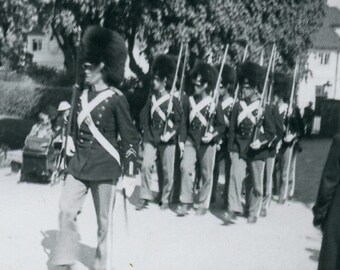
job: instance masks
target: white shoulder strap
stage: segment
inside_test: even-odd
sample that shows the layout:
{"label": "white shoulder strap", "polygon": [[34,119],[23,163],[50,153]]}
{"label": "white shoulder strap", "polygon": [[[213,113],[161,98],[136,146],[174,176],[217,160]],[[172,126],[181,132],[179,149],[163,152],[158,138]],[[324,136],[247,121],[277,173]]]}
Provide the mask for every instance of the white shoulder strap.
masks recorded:
{"label": "white shoulder strap", "polygon": [[[85,90],[82,95],[81,100],[83,110],[80,113],[77,120],[78,120],[78,125],[80,126],[83,121],[88,117],[89,121],[85,121],[85,123],[88,127],[94,137],[105,150],[117,161],[120,166],[120,157],[119,153],[97,128],[94,123],[90,112],[99,104],[108,97],[113,95],[115,93],[110,90],[105,91],[101,93],[89,103],[88,102],[88,94],[87,90]],[[82,112],[83,114],[82,118],[80,118],[81,114]]]}
{"label": "white shoulder strap", "polygon": [[110,97],[115,94],[112,90],[106,90],[97,95],[92,101],[88,103],[88,90],[84,90],[80,98],[81,99],[82,109],[77,118],[77,123],[79,127],[87,116],[90,115],[91,111],[96,108],[99,104],[107,98]]}

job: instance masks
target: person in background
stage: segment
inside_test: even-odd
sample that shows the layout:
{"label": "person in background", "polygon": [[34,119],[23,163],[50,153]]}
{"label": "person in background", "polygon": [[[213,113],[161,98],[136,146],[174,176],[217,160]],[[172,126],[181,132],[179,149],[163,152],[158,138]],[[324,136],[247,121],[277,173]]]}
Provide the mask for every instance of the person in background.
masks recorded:
{"label": "person in background", "polygon": [[56,121],[56,124],[54,130],[56,134],[56,137],[60,136],[60,138],[64,136],[67,128],[68,118],[70,113],[71,105],[66,101],[61,101],[57,109],[59,115]]}
{"label": "person in background", "polygon": [[[230,116],[232,109],[234,101],[233,95],[234,96],[236,77],[236,73],[235,69],[228,65],[224,65],[223,69],[219,93],[219,97],[224,115],[224,119],[226,127],[225,131],[218,146],[216,154],[215,165],[213,175],[213,183],[211,199],[211,203],[215,203],[217,196],[217,187],[220,170],[220,164],[223,160],[224,164],[225,182],[223,193],[223,198],[224,200],[223,205],[224,209],[228,207],[228,196],[229,182],[231,162],[230,158],[230,154],[228,150],[228,140],[229,126]],[[219,66],[215,68],[218,70],[221,68]]]}
{"label": "person in background", "polygon": [[311,102],[309,102],[308,106],[304,108],[304,112],[303,119],[305,127],[305,132],[307,137],[310,137],[312,132],[314,117],[315,114],[313,108],[312,110],[313,103]]}
{"label": "person in background", "polygon": [[54,135],[50,118],[49,114],[47,110],[43,110],[39,113],[38,117],[39,119],[38,123],[34,124],[30,132],[27,137],[34,137],[41,138],[52,139]]}

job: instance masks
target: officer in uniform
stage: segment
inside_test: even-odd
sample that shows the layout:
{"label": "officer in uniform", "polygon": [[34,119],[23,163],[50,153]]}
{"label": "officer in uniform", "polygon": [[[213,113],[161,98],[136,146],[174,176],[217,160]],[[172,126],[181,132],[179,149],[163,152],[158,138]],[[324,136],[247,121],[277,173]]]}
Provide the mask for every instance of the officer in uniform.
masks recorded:
{"label": "officer in uniform", "polygon": [[273,177],[275,165],[276,155],[278,150],[281,146],[281,142],[283,138],[284,134],[284,129],[283,120],[282,113],[285,109],[287,105],[285,102],[288,99],[287,94],[289,90],[289,80],[286,76],[281,73],[274,73],[273,92],[273,99],[271,104],[269,104],[269,109],[271,110],[273,118],[275,125],[275,136],[273,141],[268,145],[269,155],[265,162],[264,189],[262,207],[260,214],[261,217],[266,217],[267,213],[271,200],[272,196],[273,184]]}
{"label": "officer in uniform", "polygon": [[[73,131],[75,142],[75,151],[68,165],[68,174],[65,181],[60,200],[60,232],[52,261],[53,264],[57,265],[57,269],[72,269],[77,259],[77,249],[79,237],[76,227],[77,216],[80,212],[88,190],[91,189],[92,195],[97,217],[98,229],[98,242],[94,266],[94,270],[112,270],[111,260],[112,246],[112,218],[117,182],[122,173],[122,164],[126,175],[132,175],[136,173],[134,166],[136,159],[136,151],[140,140],[139,135],[131,120],[128,103],[124,95],[116,88],[123,79],[127,51],[124,39],[118,34],[107,29],[96,26],[91,26],[85,32],[83,38],[83,56],[86,82],[89,88],[82,91],[80,101],[77,105],[77,117],[73,127]],[[119,142],[122,152],[123,161],[119,152]],[[120,136],[121,141],[117,142]]]}
{"label": "officer in uniform", "polygon": [[[224,160],[225,175],[225,182],[223,195],[224,201],[224,207],[228,208],[227,207],[228,203],[228,194],[230,171],[231,164],[230,155],[228,149],[228,137],[230,116],[232,109],[234,101],[233,95],[235,90],[236,74],[235,69],[230,66],[225,64],[223,68],[220,88],[219,89],[219,97],[224,116],[224,120],[226,127],[226,129],[219,143],[216,155],[215,161],[215,165],[213,175],[213,186],[211,198],[211,203],[214,203],[216,200],[217,185],[219,176],[220,163]],[[221,67],[217,67],[218,71]]]}
{"label": "officer in uniform", "polygon": [[[212,98],[213,90],[215,88],[218,74],[216,69],[208,64],[201,62],[197,62],[190,74],[194,88],[194,94],[183,100],[183,113],[184,121],[182,122],[184,126],[180,128],[180,149],[184,152],[180,167],[181,173],[181,181],[180,204],[176,212],[180,216],[186,215],[194,200],[194,183],[196,179],[196,166],[197,164],[198,178],[201,184],[198,196],[198,205],[196,215],[203,215],[207,212],[210,202],[212,187],[214,162],[216,153],[216,145],[219,141],[225,129],[225,125],[221,105],[218,101],[217,105]],[[211,122],[209,118],[209,108],[215,111]],[[209,129],[209,122],[211,125]]]}
{"label": "officer in uniform", "polygon": [[[174,167],[175,151],[178,131],[180,127],[181,117],[182,112],[178,98],[174,96],[170,93],[173,82],[175,78],[176,62],[173,57],[166,55],[160,55],[155,60],[152,66],[152,74],[153,86],[152,93],[141,113],[141,120],[143,133],[144,149],[144,155],[141,170],[141,176],[142,182],[140,194],[140,201],[136,208],[138,211],[147,206],[147,202],[153,199],[151,188],[152,179],[151,179],[154,163],[158,157],[161,164],[160,176],[163,178],[162,184],[161,209],[169,209],[170,195],[173,187],[174,177]],[[170,110],[170,116],[167,115]]]}
{"label": "officer in uniform", "polygon": [[[227,223],[235,219],[237,214],[243,212],[241,200],[242,184],[246,176],[247,167],[249,171],[249,176],[247,179],[246,184],[249,197],[250,201],[245,203],[250,206],[245,212],[249,211],[248,219],[248,223],[256,223],[261,209],[263,189],[263,178],[265,161],[268,156],[268,143],[273,140],[275,133],[275,127],[271,111],[267,107],[264,109],[260,108],[259,94],[262,90],[264,81],[264,70],[257,64],[250,62],[245,62],[240,67],[238,75],[241,88],[242,89],[243,99],[236,103],[233,109],[230,121],[229,134],[229,145],[230,155],[232,163],[231,168],[228,199],[229,205],[228,210],[225,214],[224,218]],[[255,135],[255,128],[258,124],[260,128],[260,132],[257,138]],[[260,124],[257,120],[260,119]]]}

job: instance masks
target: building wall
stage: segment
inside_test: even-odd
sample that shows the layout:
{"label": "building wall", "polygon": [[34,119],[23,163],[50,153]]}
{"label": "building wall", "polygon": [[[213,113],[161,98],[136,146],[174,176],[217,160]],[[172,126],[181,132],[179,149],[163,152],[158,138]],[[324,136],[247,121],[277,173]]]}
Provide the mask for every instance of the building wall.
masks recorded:
{"label": "building wall", "polygon": [[27,51],[33,55],[33,62],[39,65],[47,66],[52,67],[59,69],[63,69],[64,58],[63,54],[58,45],[55,39],[50,40],[50,37],[47,35],[36,35],[30,34],[27,38]]}
{"label": "building wall", "polygon": [[[306,77],[302,79],[299,85],[298,96],[297,100],[299,108],[304,108],[311,101],[315,105],[316,96],[322,92],[322,88],[324,85],[324,92],[327,96],[328,99],[335,99],[340,100],[340,50],[332,50],[314,49],[309,52],[307,67],[310,71]],[[318,85],[321,92],[317,93],[316,89]]]}

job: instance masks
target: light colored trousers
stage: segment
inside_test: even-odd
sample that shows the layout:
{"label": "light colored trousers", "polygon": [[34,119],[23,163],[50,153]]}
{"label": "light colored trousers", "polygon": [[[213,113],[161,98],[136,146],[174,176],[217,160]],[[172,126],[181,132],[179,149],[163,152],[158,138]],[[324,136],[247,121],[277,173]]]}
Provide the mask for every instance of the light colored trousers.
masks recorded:
{"label": "light colored trousers", "polygon": [[97,232],[98,240],[94,265],[94,270],[112,270],[111,254],[112,252],[112,215],[115,202],[116,190],[115,181],[111,180],[103,181],[84,181],[75,179],[72,175],[68,174],[65,181],[60,200],[60,211],[59,218],[60,232],[52,261],[53,264],[58,265],[72,264],[77,261],[78,253],[78,247],[79,235],[77,229],[77,217],[80,213],[89,188],[91,190],[97,218],[98,230]]}
{"label": "light colored trousers", "polygon": [[181,185],[180,202],[190,204],[194,202],[194,185],[196,177],[196,162],[199,168],[200,178],[200,184],[201,182],[198,198],[198,208],[207,209],[209,208],[212,189],[213,179],[213,172],[216,153],[216,145],[201,145],[197,150],[194,146],[192,141],[188,139],[185,144],[185,147],[182,161],[180,166],[181,174]]}
{"label": "light colored trousers", "polygon": [[271,201],[273,185],[273,176],[275,165],[275,157],[270,157],[266,159],[265,164],[265,191],[263,197],[263,199],[262,208],[267,210],[269,208]]}
{"label": "light colored trousers", "polygon": [[296,167],[297,151],[294,151],[294,143],[292,146],[286,147],[281,160],[281,165],[280,178],[279,178],[281,183],[280,192],[279,197],[280,195],[280,199],[286,200],[288,197],[293,197],[295,190],[295,182]]}
{"label": "light colored trousers", "polygon": [[159,158],[161,163],[162,170],[161,174],[162,178],[162,191],[161,200],[162,204],[170,203],[170,195],[173,188],[174,178],[174,168],[175,154],[176,144],[165,145],[160,144],[157,148],[149,143],[144,143],[144,154],[142,166],[141,171],[141,184],[140,199],[153,200],[153,196],[151,188],[152,182],[152,174],[154,165],[157,158]]}
{"label": "light colored trousers", "polygon": [[231,167],[228,198],[229,204],[229,211],[240,213],[244,212],[243,211],[241,198],[242,196],[242,184],[245,179],[247,175],[247,168],[249,171],[249,175],[246,180],[245,184],[246,188],[246,208],[249,207],[249,216],[259,216],[260,211],[262,206],[263,184],[263,178],[265,162],[261,160],[247,161],[239,156],[239,154],[235,152],[230,152],[231,162]]}

